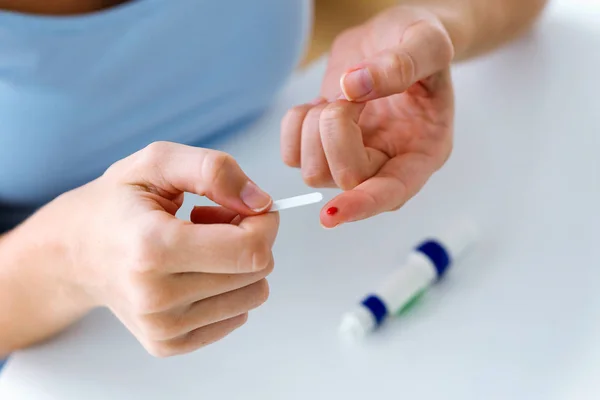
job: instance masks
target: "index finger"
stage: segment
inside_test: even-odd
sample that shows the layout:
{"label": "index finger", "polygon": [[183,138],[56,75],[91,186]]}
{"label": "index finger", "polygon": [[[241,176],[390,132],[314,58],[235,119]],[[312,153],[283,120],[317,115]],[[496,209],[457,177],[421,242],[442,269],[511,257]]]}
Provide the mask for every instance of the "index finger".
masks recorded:
{"label": "index finger", "polygon": [[244,172],[232,156],[223,152],[168,142],[155,142],[138,152],[114,165],[112,170],[117,171],[116,176],[123,181],[136,187],[142,187],[149,191],[157,194],[161,197],[170,199],[175,198],[185,192],[207,197],[218,204],[243,215],[254,215],[262,213],[268,210],[272,203],[271,197],[257,186]]}
{"label": "index finger", "polygon": [[166,272],[173,273],[192,272],[236,274],[257,272],[268,267],[271,260],[271,250],[275,241],[279,225],[279,213],[268,213],[256,216],[250,216],[243,219],[239,225],[224,224],[201,225],[177,221],[169,231],[167,237],[167,248],[172,249],[169,253]]}
{"label": "index finger", "polygon": [[359,124],[360,116],[365,107],[365,103],[354,103],[344,100],[339,100],[328,105],[321,113],[319,127],[322,143],[331,174],[337,186],[344,190],[350,190],[375,174],[388,159],[385,154],[372,148],[365,147],[363,140],[363,133]]}

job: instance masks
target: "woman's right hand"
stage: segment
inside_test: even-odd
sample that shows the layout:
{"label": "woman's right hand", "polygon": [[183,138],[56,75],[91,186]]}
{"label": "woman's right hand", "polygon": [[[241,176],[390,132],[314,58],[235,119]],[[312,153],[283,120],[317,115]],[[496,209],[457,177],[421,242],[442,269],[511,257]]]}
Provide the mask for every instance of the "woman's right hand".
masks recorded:
{"label": "woman's right hand", "polygon": [[[64,293],[77,293],[72,299],[88,309],[105,305],[118,317],[152,355],[162,357],[190,352],[222,338],[246,322],[248,312],[266,301],[269,291],[265,278],[273,269],[272,247],[278,230],[279,218],[277,213],[266,213],[273,201],[247,177],[232,157],[220,152],[169,143],[154,143],[143,150],[111,166],[103,176],[85,186],[61,196],[44,208],[25,224],[32,226],[54,225],[64,247],[62,264],[52,266],[54,275],[59,276]],[[178,219],[174,216],[182,204],[184,191],[205,196],[223,207],[195,207],[191,215],[191,222]]]}

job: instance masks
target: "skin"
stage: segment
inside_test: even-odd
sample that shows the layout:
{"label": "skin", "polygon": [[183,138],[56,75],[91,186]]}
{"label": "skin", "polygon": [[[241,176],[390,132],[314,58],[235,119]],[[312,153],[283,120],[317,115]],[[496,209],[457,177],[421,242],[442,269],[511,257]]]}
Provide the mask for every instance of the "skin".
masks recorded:
{"label": "skin", "polygon": [[[0,240],[0,355],[35,344],[54,335],[96,307],[108,307],[150,353],[160,358],[190,352],[224,337],[247,321],[248,312],[264,303],[269,295],[266,278],[274,267],[272,251],[279,224],[277,213],[265,213],[272,202],[226,153],[169,143],[157,143],[112,165],[101,177],[54,200]],[[390,7],[367,21],[339,33],[334,43],[319,97],[314,102],[293,108],[282,121],[282,157],[287,164],[300,169],[309,186],[342,188],[342,193],[324,206],[319,218],[324,226],[333,227],[399,208],[423,187],[431,175],[444,165],[452,150],[454,103],[450,64],[494,49],[526,30],[543,8],[544,0],[421,0]],[[119,1],[71,0],[48,2],[37,0],[0,0],[0,8],[40,14],[73,14],[91,12],[117,5]],[[219,206],[194,208],[188,223],[175,217],[186,191],[212,199]]]}

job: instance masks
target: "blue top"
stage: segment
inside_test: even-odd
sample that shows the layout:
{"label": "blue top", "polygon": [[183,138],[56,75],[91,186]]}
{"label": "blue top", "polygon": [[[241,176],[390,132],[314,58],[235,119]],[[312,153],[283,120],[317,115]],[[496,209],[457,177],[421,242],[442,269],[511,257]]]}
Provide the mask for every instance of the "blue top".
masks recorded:
{"label": "blue top", "polygon": [[214,135],[238,129],[263,111],[299,61],[308,32],[311,8],[309,0],[131,0],[121,6],[92,14],[70,17],[33,16],[0,11],[0,232],[16,224],[35,208],[63,192],[81,185],[99,176],[109,165],[157,140],[201,145]]}

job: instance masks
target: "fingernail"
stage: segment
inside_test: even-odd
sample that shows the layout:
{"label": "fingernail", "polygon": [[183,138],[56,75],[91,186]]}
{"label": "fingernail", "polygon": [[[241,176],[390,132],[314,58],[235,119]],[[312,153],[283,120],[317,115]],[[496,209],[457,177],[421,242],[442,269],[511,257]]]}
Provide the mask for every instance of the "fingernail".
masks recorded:
{"label": "fingernail", "polygon": [[365,67],[348,73],[343,76],[341,80],[341,87],[347,100],[355,100],[366,96],[372,92],[374,84],[371,74]]}
{"label": "fingernail", "polygon": [[265,210],[271,205],[272,201],[271,197],[266,193],[260,189],[257,185],[249,181],[243,189],[240,195],[243,202],[251,209],[256,212],[260,212]]}
{"label": "fingernail", "polygon": [[336,225],[332,227],[328,227],[324,225],[320,222],[321,227],[326,230],[331,230],[337,227],[339,225]]}
{"label": "fingernail", "polygon": [[236,225],[236,226],[240,224],[241,220],[241,216],[240,215],[236,215],[238,216],[235,216],[233,220],[229,223],[232,225]]}
{"label": "fingernail", "polygon": [[332,230],[336,228],[338,226],[331,227],[327,227],[323,225],[321,225],[322,228],[326,230]]}

